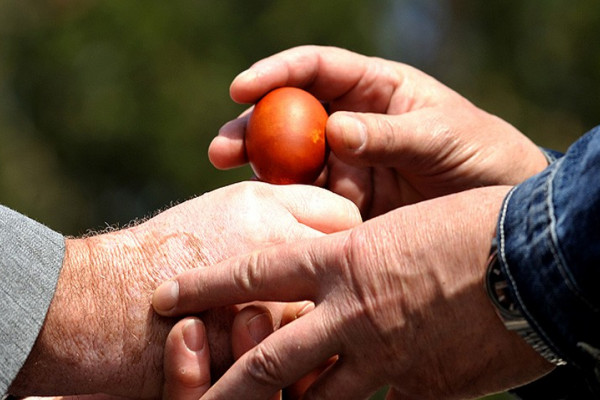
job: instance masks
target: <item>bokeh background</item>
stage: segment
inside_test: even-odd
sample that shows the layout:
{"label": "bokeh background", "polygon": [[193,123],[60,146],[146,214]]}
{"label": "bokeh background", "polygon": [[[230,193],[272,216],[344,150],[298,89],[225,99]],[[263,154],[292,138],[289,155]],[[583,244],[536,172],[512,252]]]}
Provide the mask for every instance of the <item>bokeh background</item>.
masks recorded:
{"label": "bokeh background", "polygon": [[227,91],[233,77],[257,60],[287,48],[304,44],[334,45],[366,54],[405,62],[421,68],[483,108],[507,120],[541,145],[564,151],[572,141],[600,122],[600,35],[600,2],[593,0],[361,0],[333,1],[311,0],[250,1],[246,0],[0,0],[0,202],[45,223],[66,235],[79,235],[149,215],[157,209],[250,176],[249,168],[221,172],[211,167],[206,155],[208,145],[222,124],[236,116],[246,108],[231,101]]}

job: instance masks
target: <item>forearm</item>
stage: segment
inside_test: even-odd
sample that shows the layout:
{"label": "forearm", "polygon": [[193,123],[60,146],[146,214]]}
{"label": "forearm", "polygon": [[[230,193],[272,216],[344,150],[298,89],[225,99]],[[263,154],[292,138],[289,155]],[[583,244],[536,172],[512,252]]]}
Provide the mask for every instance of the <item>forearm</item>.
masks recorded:
{"label": "forearm", "polygon": [[[122,378],[130,378],[134,387],[136,380],[132,377],[133,367],[127,372],[127,354],[137,347],[129,343],[135,337],[143,341],[142,333],[147,324],[140,320],[137,325],[139,331],[126,332],[137,324],[126,324],[122,317],[139,318],[139,310],[132,309],[129,315],[120,312],[120,305],[126,305],[119,283],[118,269],[113,266],[119,260],[126,262],[121,246],[116,246],[109,234],[104,240],[102,235],[95,238],[67,240],[64,261],[58,284],[42,329],[28,359],[11,387],[11,392],[20,395],[49,395],[105,392],[115,388]],[[111,283],[105,286],[102,281]]]}
{"label": "forearm", "polygon": [[64,239],[61,235],[42,225],[26,217],[4,207],[0,206],[0,267],[3,276],[0,282],[0,349],[0,396],[5,393],[24,363],[37,337],[42,325],[56,286],[61,268],[64,251]]}
{"label": "forearm", "polygon": [[[153,290],[162,281],[190,266],[192,248],[178,237],[171,237],[167,240],[157,240],[157,233],[150,229],[136,227],[100,235],[77,239],[67,239],[64,261],[57,286],[42,329],[26,362],[13,383],[10,392],[17,395],[61,395],[107,393],[128,397],[151,398],[160,396],[163,380],[163,350],[167,335],[176,321],[158,316],[152,310],[150,304]],[[211,347],[212,370],[215,377],[231,362],[230,335],[234,309],[209,310],[202,315],[207,328],[207,338]],[[176,261],[170,253],[177,254]]]}

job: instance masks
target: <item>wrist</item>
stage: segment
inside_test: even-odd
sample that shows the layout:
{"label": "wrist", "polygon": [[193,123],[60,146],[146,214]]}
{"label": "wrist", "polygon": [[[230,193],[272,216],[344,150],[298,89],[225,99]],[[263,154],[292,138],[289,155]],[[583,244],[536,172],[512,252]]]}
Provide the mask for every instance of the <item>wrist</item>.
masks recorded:
{"label": "wrist", "polygon": [[75,268],[78,275],[87,277],[81,284],[77,301],[83,305],[78,320],[83,327],[74,331],[83,344],[79,354],[88,354],[77,362],[85,393],[104,393],[127,397],[155,397],[160,393],[162,381],[163,346],[172,323],[155,315],[151,308],[151,294],[157,284],[153,268],[157,262],[147,257],[149,243],[141,243],[131,229],[124,229],[73,241],[74,253],[70,261],[85,262]]}
{"label": "wrist", "polygon": [[558,366],[567,364],[566,362],[555,353],[540,337],[523,314],[514,295],[511,291],[509,280],[498,259],[496,239],[493,239],[487,269],[485,283],[486,290],[498,316],[508,330],[516,333],[541,356],[549,362]]}
{"label": "wrist", "polygon": [[[143,256],[133,236],[127,229],[80,239],[67,239],[65,255],[56,290],[41,331],[27,361],[11,387],[11,393],[18,395],[29,395],[105,393],[127,396],[137,396],[146,391],[158,392],[162,376],[160,371],[154,385],[146,385],[145,374],[151,366],[158,371],[162,362],[162,347],[170,326],[165,320],[156,321],[150,310],[150,287],[146,288],[143,274],[138,278],[130,273],[138,267],[144,265]],[[153,346],[155,339],[161,342]]]}

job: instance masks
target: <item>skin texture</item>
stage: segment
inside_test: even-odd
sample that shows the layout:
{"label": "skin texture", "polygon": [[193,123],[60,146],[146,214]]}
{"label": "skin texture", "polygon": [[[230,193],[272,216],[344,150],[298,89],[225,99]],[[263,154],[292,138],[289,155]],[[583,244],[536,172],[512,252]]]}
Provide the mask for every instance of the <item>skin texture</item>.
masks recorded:
{"label": "skin texture", "polygon": [[[463,97],[431,77],[405,64],[361,55],[337,48],[304,46],[284,51],[258,62],[235,78],[230,87],[231,99],[241,103],[253,103],[275,87],[292,86],[303,88],[328,104],[330,115],[326,128],[326,138],[331,150],[327,171],[320,179],[320,184],[354,202],[360,209],[364,219],[369,219],[401,206],[467,189],[497,184],[514,185],[542,170],[548,164],[543,155],[533,143],[510,124],[478,108]],[[243,140],[250,110],[238,118],[225,124],[209,147],[209,158],[216,167],[226,169],[247,163]]]}
{"label": "skin texture", "polygon": [[224,261],[213,272],[200,269],[185,272],[159,288],[154,296],[154,307],[163,315],[173,316],[255,299],[284,301],[313,300],[317,306],[312,312],[278,330],[240,358],[228,372],[205,394],[205,399],[264,398],[295,381],[337,354],[340,359],[310,387],[304,398],[364,399],[385,384],[392,386],[388,399],[459,399],[476,397],[526,383],[550,371],[552,367],[516,334],[504,328],[482,286],[486,262],[500,206],[508,187],[491,187],[468,191],[398,209],[347,231],[321,238],[310,239],[294,244],[285,244]]}
{"label": "skin texture", "polygon": [[[161,396],[163,377],[163,349],[167,335],[176,320],[158,317],[151,309],[152,292],[160,282],[184,270],[211,265],[231,256],[289,240],[318,236],[352,226],[360,222],[359,213],[352,203],[323,189],[291,185],[280,187],[257,182],[245,182],[211,192],[167,210],[139,225],[113,232],[85,238],[67,240],[67,250],[57,289],[42,330],[28,360],[11,387],[11,393],[18,395],[51,395],[103,393],[138,398],[155,398]],[[203,313],[201,317],[206,327],[207,341],[210,345],[212,377],[216,377],[233,361],[230,333],[236,306]],[[274,326],[278,327],[285,304],[269,304]]]}
{"label": "skin texture", "polygon": [[[205,326],[199,318],[189,317],[181,320],[171,329],[165,343],[163,398],[168,399],[188,400],[197,399],[204,394],[210,385],[210,356],[207,343]],[[27,400],[117,400],[123,398],[109,395],[97,394],[93,395],[83,395],[63,397],[28,397]],[[231,335],[235,336],[236,332]]]}

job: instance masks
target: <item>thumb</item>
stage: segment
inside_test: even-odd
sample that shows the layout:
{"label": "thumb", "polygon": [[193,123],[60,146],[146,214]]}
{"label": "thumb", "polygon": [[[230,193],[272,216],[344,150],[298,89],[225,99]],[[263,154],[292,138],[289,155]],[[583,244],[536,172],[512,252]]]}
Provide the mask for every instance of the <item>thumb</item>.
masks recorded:
{"label": "thumb", "polygon": [[163,392],[163,400],[195,400],[202,396],[208,389],[211,383],[209,346],[206,342],[206,331],[203,323],[199,318],[189,317],[178,322],[172,329],[167,338],[164,353],[164,374],[165,378]]}
{"label": "thumb", "polygon": [[[339,159],[348,164],[359,166],[391,166],[398,167],[411,165],[414,161],[436,155],[439,150],[439,143],[431,124],[431,115],[417,111],[408,114],[392,115],[369,113],[337,112],[331,115],[327,123],[326,129],[327,141],[332,151]],[[423,114],[420,119],[417,114]],[[419,123],[415,124],[416,119]]]}
{"label": "thumb", "polygon": [[270,187],[278,191],[277,197],[298,222],[320,232],[327,233],[331,233],[352,228],[362,222],[359,210],[354,204],[341,196],[324,189],[308,185],[281,185],[281,186]]}

